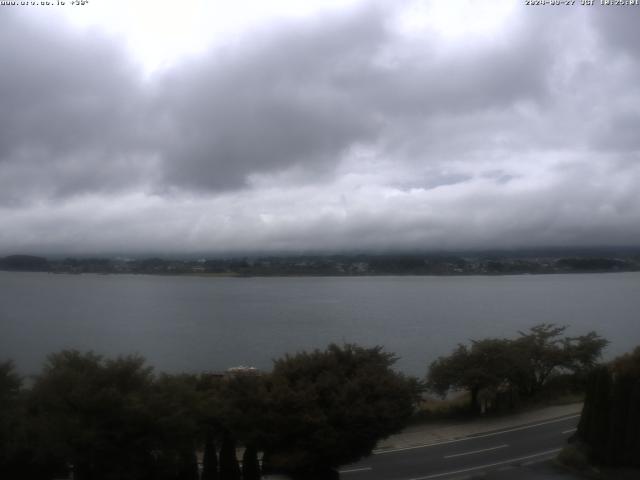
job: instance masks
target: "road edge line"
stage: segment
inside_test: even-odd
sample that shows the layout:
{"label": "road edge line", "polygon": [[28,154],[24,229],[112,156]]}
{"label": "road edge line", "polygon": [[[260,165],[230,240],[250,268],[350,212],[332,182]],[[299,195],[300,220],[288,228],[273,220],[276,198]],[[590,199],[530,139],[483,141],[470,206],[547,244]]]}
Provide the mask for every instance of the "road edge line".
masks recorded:
{"label": "road edge line", "polygon": [[451,475],[455,475],[496,466],[512,464],[512,463],[537,457],[553,454],[563,450],[560,448],[530,455],[507,460],[490,464],[480,465],[482,466],[472,467],[460,470],[440,473],[421,477],[415,477],[408,480],[427,480]]}
{"label": "road edge line", "polygon": [[572,414],[572,415],[561,417],[531,425],[525,425],[504,430],[481,434],[470,434],[474,436],[468,436],[460,438],[437,442],[393,449],[375,450],[371,453],[374,455],[378,455],[403,451],[425,448],[442,445],[488,437],[527,429],[554,423],[558,423],[562,421],[580,417],[582,414]]}
{"label": "road edge line", "polygon": [[443,456],[444,459],[454,458],[462,456],[469,455],[491,451],[504,448],[508,448],[510,446],[507,444],[496,446],[472,451],[454,454],[448,455]]}

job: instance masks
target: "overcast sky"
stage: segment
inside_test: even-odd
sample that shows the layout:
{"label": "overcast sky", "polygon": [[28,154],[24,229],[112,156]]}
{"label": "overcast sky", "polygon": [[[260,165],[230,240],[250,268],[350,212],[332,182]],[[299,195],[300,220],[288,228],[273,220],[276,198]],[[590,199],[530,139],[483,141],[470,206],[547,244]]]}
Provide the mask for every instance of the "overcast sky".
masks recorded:
{"label": "overcast sky", "polygon": [[0,253],[187,253],[194,252],[502,248],[541,246],[640,245],[640,7],[537,6],[526,6],[523,0],[501,2],[443,1],[187,1],[183,2],[94,0],[83,6],[0,6]]}

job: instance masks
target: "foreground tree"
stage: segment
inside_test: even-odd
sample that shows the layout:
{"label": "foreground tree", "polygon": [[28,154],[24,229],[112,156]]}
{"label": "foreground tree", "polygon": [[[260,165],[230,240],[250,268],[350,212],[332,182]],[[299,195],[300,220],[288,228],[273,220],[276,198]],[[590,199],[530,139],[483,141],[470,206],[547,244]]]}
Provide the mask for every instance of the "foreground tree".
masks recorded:
{"label": "foreground tree", "polygon": [[634,352],[620,357],[609,365],[598,368],[590,374],[587,393],[576,436],[582,443],[590,459],[601,465],[640,467],[640,346]]}
{"label": "foreground tree", "polygon": [[220,480],[240,480],[241,474],[236,455],[236,444],[231,434],[225,433],[223,437],[220,453]]}
{"label": "foreground tree", "polygon": [[87,478],[96,479],[116,477],[122,479],[144,478],[149,470],[154,433],[151,427],[153,419],[147,409],[147,400],[152,380],[151,370],[140,357],[124,357],[113,360],[106,360],[96,354],[73,351],[65,351],[49,356],[41,374],[36,379],[30,397],[30,407],[39,442],[39,455],[45,454],[74,465],[75,478],[79,480]]}
{"label": "foreground tree", "polygon": [[514,343],[517,355],[520,360],[521,371],[517,380],[518,386],[522,393],[528,396],[533,396],[542,390],[551,376],[559,370],[564,370],[583,377],[594,366],[601,355],[603,349],[609,342],[593,332],[577,337],[562,337],[568,327],[549,324],[541,324],[533,327],[527,332],[520,332],[520,337]]}
{"label": "foreground tree", "polygon": [[250,445],[246,447],[243,455],[242,466],[242,476],[243,480],[260,480],[261,476],[259,463],[257,455],[257,451],[255,447]]}
{"label": "foreground tree", "polygon": [[153,419],[152,429],[153,447],[161,478],[186,480],[187,479],[197,480],[197,461],[195,457],[195,451],[200,442],[200,419],[199,412],[201,396],[197,390],[198,379],[195,375],[181,374],[175,375],[161,374],[152,384],[150,394],[147,401],[147,408]]}
{"label": "foreground tree", "polygon": [[520,332],[520,337],[514,340],[508,339],[494,339],[472,340],[470,348],[461,344],[448,356],[440,357],[430,365],[427,377],[427,386],[433,392],[442,396],[453,390],[467,390],[470,394],[470,410],[477,412],[481,410],[481,393],[490,398],[502,393],[508,396],[511,406],[517,397],[531,398],[539,394],[546,386],[552,377],[561,373],[569,373],[580,382],[594,366],[608,342],[593,332],[577,337],[562,337],[567,327],[559,327],[552,324],[541,324],[531,328],[528,332]]}
{"label": "foreground tree", "polygon": [[22,380],[16,372],[12,361],[0,362],[0,478],[11,478],[19,473],[17,464],[24,446],[21,441],[24,434],[22,419],[22,411],[20,403]]}
{"label": "foreground tree", "polygon": [[511,341],[503,339],[487,339],[479,341],[473,341],[470,347],[459,345],[449,357],[441,357],[431,364],[427,379],[427,385],[430,390],[444,397],[451,390],[467,390],[470,395],[470,409],[474,412],[481,412],[481,394],[486,397],[487,392],[496,392],[501,388],[510,389],[511,382],[517,374],[519,360],[516,355]]}
{"label": "foreground tree", "polygon": [[[98,355],[73,351],[64,351],[50,356],[29,395],[29,419],[36,441],[34,459],[46,458],[74,466],[74,477],[78,480],[91,479],[146,480],[198,480],[196,452],[199,441],[199,415],[200,395],[197,389],[197,377],[190,375],[160,375],[157,379],[141,357],[133,356],[106,359]],[[45,477],[60,476],[60,471],[48,473]]]}
{"label": "foreground tree", "polygon": [[318,350],[285,357],[275,361],[273,371],[267,380],[264,410],[260,423],[261,445],[264,451],[263,470],[285,471],[300,479],[331,478],[337,475],[333,469],[340,465],[352,462],[370,454],[378,441],[402,429],[413,412],[418,395],[417,382],[392,370],[396,357],[383,351],[381,347],[364,348],[349,344],[341,346],[333,344],[323,351]]}
{"label": "foreground tree", "polygon": [[609,341],[601,337],[595,332],[591,331],[585,335],[571,338],[563,340],[563,344],[566,354],[566,362],[564,366],[574,374],[586,381],[587,376],[598,363],[601,357],[603,351],[609,343]]}
{"label": "foreground tree", "polygon": [[218,462],[213,434],[210,429],[205,434],[205,441],[203,457],[203,468],[201,478],[201,480],[219,480],[218,471]]}

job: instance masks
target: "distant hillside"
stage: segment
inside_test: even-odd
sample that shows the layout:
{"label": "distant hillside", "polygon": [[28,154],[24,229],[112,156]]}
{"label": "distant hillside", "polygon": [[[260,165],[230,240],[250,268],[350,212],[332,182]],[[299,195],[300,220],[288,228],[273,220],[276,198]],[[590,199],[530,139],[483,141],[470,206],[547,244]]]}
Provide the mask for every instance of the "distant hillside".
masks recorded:
{"label": "distant hillside", "polygon": [[49,270],[49,261],[43,257],[37,257],[33,255],[9,255],[8,257],[0,258],[0,270],[7,270],[23,272],[41,272]]}
{"label": "distant hillside", "polygon": [[12,271],[48,271],[50,267],[48,260],[43,257],[28,255],[11,255],[0,259],[0,269]]}
{"label": "distant hillside", "polygon": [[58,273],[115,273],[175,275],[188,274],[219,276],[364,276],[387,275],[498,275],[609,272],[640,271],[640,254],[594,256],[563,251],[564,255],[497,254],[475,253],[457,255],[411,254],[375,254],[307,255],[203,258],[195,260],[156,258],[133,259],[113,258],[81,258],[49,259],[28,255],[13,255],[0,259],[0,270],[19,271],[44,271]]}

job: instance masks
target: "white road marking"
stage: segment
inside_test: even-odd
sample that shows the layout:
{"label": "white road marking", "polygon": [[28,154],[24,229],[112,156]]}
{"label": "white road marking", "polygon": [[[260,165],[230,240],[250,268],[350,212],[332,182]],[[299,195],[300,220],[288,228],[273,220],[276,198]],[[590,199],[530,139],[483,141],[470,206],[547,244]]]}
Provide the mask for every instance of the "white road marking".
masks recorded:
{"label": "white road marking", "polygon": [[542,456],[549,455],[559,452],[562,449],[555,449],[530,455],[507,460],[490,464],[481,465],[481,466],[472,467],[460,470],[440,473],[421,477],[415,477],[408,480],[426,480],[464,473],[493,467],[507,464]]}
{"label": "white road marking", "polygon": [[528,425],[484,434],[469,436],[463,438],[413,446],[393,449],[385,450],[374,450],[372,453],[376,455],[399,452],[448,444],[472,440],[480,438],[484,438],[512,432],[519,431],[549,424],[562,422],[571,419],[580,417],[580,414],[579,414],[569,416],[543,422],[532,425]]}
{"label": "white road marking", "polygon": [[372,467],[360,467],[362,468],[358,468],[343,470],[339,470],[339,473],[342,474],[347,473],[351,473],[365,471],[371,471],[372,469]]}
{"label": "white road marking", "polygon": [[577,431],[577,428],[573,428],[571,429],[565,430],[560,433],[565,434],[571,433]]}
{"label": "white road marking", "polygon": [[490,451],[505,448],[506,448],[510,445],[504,444],[503,445],[477,450],[461,453],[449,455],[444,456],[445,459],[453,458],[468,455]]}

